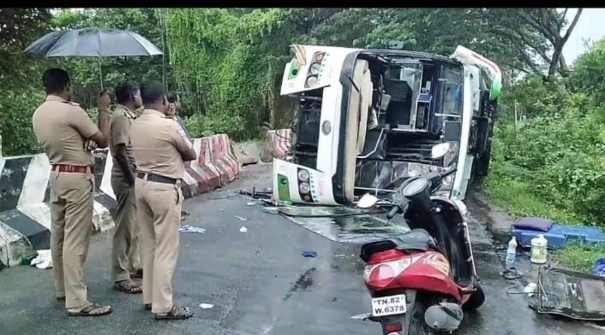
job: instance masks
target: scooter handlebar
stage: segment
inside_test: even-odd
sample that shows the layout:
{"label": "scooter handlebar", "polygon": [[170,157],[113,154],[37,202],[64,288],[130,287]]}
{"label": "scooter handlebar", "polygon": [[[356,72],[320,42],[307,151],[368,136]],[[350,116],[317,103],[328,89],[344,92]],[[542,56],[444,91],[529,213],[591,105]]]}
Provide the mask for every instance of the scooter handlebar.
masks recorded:
{"label": "scooter handlebar", "polygon": [[396,215],[398,214],[401,208],[400,205],[394,205],[390,211],[389,211],[387,215],[387,219],[390,220]]}
{"label": "scooter handlebar", "polygon": [[396,205],[393,206],[391,210],[387,213],[387,219],[390,220],[399,213],[404,213],[407,209],[409,205],[409,203],[405,201],[403,203]]}

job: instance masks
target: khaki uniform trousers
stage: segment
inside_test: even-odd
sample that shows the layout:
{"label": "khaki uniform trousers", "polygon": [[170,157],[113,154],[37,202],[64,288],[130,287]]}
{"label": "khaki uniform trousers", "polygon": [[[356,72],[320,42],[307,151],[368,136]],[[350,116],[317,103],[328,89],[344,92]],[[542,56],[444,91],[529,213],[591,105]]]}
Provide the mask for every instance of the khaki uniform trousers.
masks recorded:
{"label": "khaki uniform trousers", "polygon": [[143,304],[152,304],[152,313],[167,313],[173,308],[173,289],[171,284],[177,261],[179,250],[179,242],[180,214],[183,198],[179,185],[148,181],[137,177],[135,185],[135,191],[137,203],[137,220],[141,234],[141,253],[143,265]]}
{"label": "khaki uniform trousers", "polygon": [[66,309],[71,312],[78,312],[91,304],[87,299],[87,288],[83,281],[83,267],[86,260],[93,230],[94,190],[94,177],[89,168],[88,173],[72,173],[51,171],[50,185],[51,191],[50,203],[51,217],[51,250],[56,291],[57,297],[66,297]]}
{"label": "khaki uniform trousers", "polygon": [[138,271],[141,267],[139,252],[139,228],[136,222],[136,200],[135,196],[134,185],[130,186],[123,178],[111,178],[111,185],[117,200],[117,208],[115,216],[115,227],[112,244],[112,275],[114,282],[126,280],[130,278],[130,274]]}

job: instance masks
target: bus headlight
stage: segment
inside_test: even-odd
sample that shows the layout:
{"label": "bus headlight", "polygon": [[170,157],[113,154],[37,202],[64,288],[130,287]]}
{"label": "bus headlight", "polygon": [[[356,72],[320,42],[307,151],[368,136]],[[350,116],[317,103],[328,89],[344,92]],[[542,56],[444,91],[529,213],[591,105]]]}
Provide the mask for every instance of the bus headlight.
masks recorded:
{"label": "bus headlight", "polygon": [[317,75],[319,73],[321,66],[319,63],[313,63],[310,67],[309,71],[311,75]]}
{"label": "bus headlight", "polygon": [[298,176],[299,180],[304,182],[308,181],[310,176],[308,171],[303,169],[300,169],[298,172]]}
{"label": "bus headlight", "polygon": [[317,83],[317,77],[315,76],[310,76],[312,77],[308,77],[305,83],[305,86],[311,88],[309,87],[314,87]]}
{"label": "bus headlight", "polygon": [[302,182],[304,183],[300,183],[299,187],[300,193],[304,194],[308,194],[310,191],[310,185],[306,182]]}

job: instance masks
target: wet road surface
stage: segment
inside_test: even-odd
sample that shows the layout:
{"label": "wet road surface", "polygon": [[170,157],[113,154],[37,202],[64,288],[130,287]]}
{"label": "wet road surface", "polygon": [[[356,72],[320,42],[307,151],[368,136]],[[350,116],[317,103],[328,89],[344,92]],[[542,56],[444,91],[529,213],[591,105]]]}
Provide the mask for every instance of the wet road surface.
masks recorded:
{"label": "wet road surface", "polygon": [[[351,320],[352,315],[368,312],[370,301],[361,278],[363,265],[358,258],[358,244],[337,242],[321,235],[321,230],[332,236],[352,236],[339,234],[337,227],[316,227],[313,232],[301,225],[277,215],[265,213],[261,205],[247,206],[248,198],[233,195],[232,191],[251,186],[269,186],[270,166],[249,166],[240,179],[224,190],[185,201],[184,210],[190,212],[183,223],[206,228],[205,234],[181,233],[181,251],[174,282],[176,303],[192,308],[195,312],[194,318],[184,321],[156,322],[149,312],[143,310],[140,296],[118,293],[112,289],[110,277],[110,241],[105,233],[95,236],[86,266],[85,277],[91,300],[115,307],[112,315],[96,318],[72,318],[66,316],[63,306],[54,299],[52,270],[39,270],[23,266],[0,271],[0,335],[73,335],[86,334],[181,335],[192,334],[248,335],[379,334],[379,326],[370,322]],[[575,321],[567,321],[538,315],[529,309],[520,295],[507,295],[507,290],[517,283],[506,281],[499,276],[502,261],[493,251],[491,239],[477,222],[472,222],[473,238],[478,268],[488,300],[477,312],[466,316],[463,326],[456,334],[472,335],[477,334],[493,335],[574,334],[582,335],[603,334],[603,329],[594,328]],[[306,258],[301,255],[305,251],[317,251],[317,258]],[[203,303],[215,305],[210,309],[201,309],[198,305]],[[248,232],[240,232],[240,227],[246,227]]]}

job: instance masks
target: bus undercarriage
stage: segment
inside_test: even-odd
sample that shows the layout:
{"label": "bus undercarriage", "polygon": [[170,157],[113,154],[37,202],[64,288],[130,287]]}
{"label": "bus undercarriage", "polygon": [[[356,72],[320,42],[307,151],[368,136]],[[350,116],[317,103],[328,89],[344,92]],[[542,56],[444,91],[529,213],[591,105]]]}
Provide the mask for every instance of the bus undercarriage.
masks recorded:
{"label": "bus undercarriage", "polygon": [[[368,192],[387,197],[403,179],[436,169],[458,168],[457,173],[445,181],[441,191],[454,198],[463,200],[471,174],[484,176],[488,173],[493,128],[501,82],[500,70],[495,64],[470,50],[459,46],[451,57],[399,50],[367,50],[331,47],[294,45],[294,60],[286,66],[281,94],[299,98],[299,108],[292,127],[293,134],[290,152],[286,160],[274,159],[274,199],[284,202],[329,205],[345,205],[353,203],[360,196]],[[436,160],[431,159],[431,147],[444,142],[450,143],[452,149],[446,156]]]}

